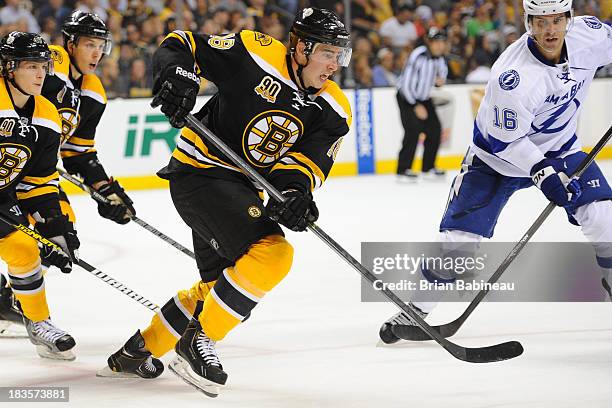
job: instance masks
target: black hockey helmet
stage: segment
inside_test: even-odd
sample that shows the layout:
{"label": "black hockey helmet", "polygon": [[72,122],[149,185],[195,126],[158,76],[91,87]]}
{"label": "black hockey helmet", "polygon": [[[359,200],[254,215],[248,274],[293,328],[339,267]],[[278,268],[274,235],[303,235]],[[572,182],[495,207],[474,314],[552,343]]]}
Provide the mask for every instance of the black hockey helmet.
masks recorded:
{"label": "black hockey helmet", "polygon": [[0,57],[1,67],[0,71],[4,77],[10,72],[14,71],[18,67],[18,63],[22,61],[32,61],[47,62],[47,72],[52,74],[53,65],[49,48],[44,39],[38,34],[13,31],[0,40]]}
{"label": "black hockey helmet", "polygon": [[329,10],[310,7],[302,10],[297,14],[290,31],[290,41],[289,52],[293,53],[297,44],[301,39],[306,45],[305,52],[307,56],[313,52],[316,44],[329,44],[343,49],[338,58],[338,65],[347,67],[351,56],[350,39],[350,35],[344,25],[335,13]]}
{"label": "black hockey helmet", "polygon": [[98,15],[91,13],[78,10],[70,15],[62,25],[62,31],[64,38],[64,45],[66,46],[69,41],[77,42],[79,37],[88,37],[97,38],[105,40],[105,44],[103,52],[106,56],[110,54],[112,46],[112,39],[111,34],[103,20]]}

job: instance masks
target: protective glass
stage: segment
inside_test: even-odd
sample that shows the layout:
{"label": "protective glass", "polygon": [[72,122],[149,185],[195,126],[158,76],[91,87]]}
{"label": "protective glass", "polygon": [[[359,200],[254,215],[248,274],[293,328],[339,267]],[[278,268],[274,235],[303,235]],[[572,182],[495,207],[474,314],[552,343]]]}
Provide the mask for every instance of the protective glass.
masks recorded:
{"label": "protective glass", "polygon": [[556,33],[564,33],[568,31],[572,21],[572,17],[568,18],[563,14],[552,16],[533,16],[530,21],[526,24],[528,31],[531,36],[538,36],[542,34],[549,33],[553,34]]}
{"label": "protective glass", "polygon": [[318,62],[325,64],[329,64],[335,61],[340,67],[348,67],[352,53],[352,49],[349,47],[339,47],[326,44],[316,43],[311,53],[310,58]]}

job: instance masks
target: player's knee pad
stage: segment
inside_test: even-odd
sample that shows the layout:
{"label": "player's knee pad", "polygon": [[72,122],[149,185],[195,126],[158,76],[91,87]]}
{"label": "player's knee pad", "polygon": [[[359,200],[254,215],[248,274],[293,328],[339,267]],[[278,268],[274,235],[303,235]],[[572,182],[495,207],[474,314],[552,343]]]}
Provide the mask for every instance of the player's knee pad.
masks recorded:
{"label": "player's knee pad", "polygon": [[29,236],[19,231],[15,231],[0,240],[0,257],[7,263],[10,274],[26,274],[40,266],[40,252],[36,241]]}
{"label": "player's knee pad", "polygon": [[251,246],[247,252],[237,261],[234,267],[226,268],[221,275],[205,300],[203,312],[200,316],[200,320],[207,335],[215,340],[220,340],[234,327],[245,319],[266,293],[274,288],[288,273],[293,259],[293,248],[281,235],[273,235],[260,240]]}

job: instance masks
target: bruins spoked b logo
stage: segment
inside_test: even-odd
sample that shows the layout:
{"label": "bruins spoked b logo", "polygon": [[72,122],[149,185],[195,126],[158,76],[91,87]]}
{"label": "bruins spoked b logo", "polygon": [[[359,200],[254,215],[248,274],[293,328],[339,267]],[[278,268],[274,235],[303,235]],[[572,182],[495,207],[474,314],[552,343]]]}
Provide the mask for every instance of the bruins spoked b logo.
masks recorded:
{"label": "bruins spoked b logo", "polygon": [[31,156],[30,150],[25,146],[8,143],[6,144],[0,144],[0,189],[2,189],[9,185],[20,173]]}
{"label": "bruins spoked b logo", "polygon": [[251,120],[245,129],[243,136],[243,149],[246,157],[252,164],[258,167],[266,167],[271,165],[279,159],[283,154],[287,152],[303,133],[303,124],[298,118],[286,112],[278,110],[272,110],[261,113]]}
{"label": "bruins spoked b logo", "polygon": [[68,108],[62,108],[57,111],[60,115],[62,127],[61,143],[63,144],[74,132],[78,126],[80,121],[80,116],[74,109]]}

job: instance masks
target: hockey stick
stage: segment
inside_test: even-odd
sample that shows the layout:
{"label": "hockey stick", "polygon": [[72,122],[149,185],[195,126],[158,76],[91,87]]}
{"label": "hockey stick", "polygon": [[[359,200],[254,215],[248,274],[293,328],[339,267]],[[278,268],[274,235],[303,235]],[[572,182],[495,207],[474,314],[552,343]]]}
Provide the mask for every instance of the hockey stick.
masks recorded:
{"label": "hockey stick", "polygon": [[[128,213],[131,219],[131,220],[153,234],[177,249],[194,259],[195,259],[195,254],[190,250],[166,235],[135,215]],[[78,178],[70,174],[65,170],[58,167],[57,170],[61,176],[89,194],[95,200],[105,204],[109,204],[110,200],[101,194]]]}
{"label": "hockey stick", "polygon": [[[467,362],[480,363],[499,361],[510,359],[519,356],[523,351],[521,344],[515,341],[507,342],[487,347],[469,348],[458,345],[447,340],[434,330],[410,307],[391,291],[386,288],[380,291],[404,312],[413,318],[419,326],[446,350],[456,358]],[[236,165],[255,182],[261,185],[271,197],[280,202],[285,202],[285,197],[262,176],[251,168],[247,163],[192,115],[188,114],[186,118],[188,126],[201,137],[205,138],[230,159]],[[308,228],[334,251],[360,273],[362,277],[373,283],[378,279],[314,223],[310,223]]]}
{"label": "hockey stick", "polygon": [[[510,252],[490,278],[487,283],[495,283],[519,254],[543,223],[556,207],[551,201],[540,215]],[[481,290],[471,302],[461,316],[449,323],[437,326],[432,326],[432,329],[436,331],[445,338],[454,335],[489,292],[489,285],[485,285],[485,288]],[[612,137],[612,125],[602,138],[584,159],[580,164],[576,171],[571,178],[579,178],[591,164],[599,153]],[[391,329],[396,336],[404,340],[423,341],[430,339],[428,335],[417,327],[408,325],[394,325]]]}
{"label": "hockey stick", "polygon": [[[133,291],[121,283],[81,259],[79,259],[77,263],[79,266],[106,283],[151,310],[155,312],[159,311],[159,306]],[[1,213],[0,215],[0,220],[16,229],[28,235],[45,246],[49,247],[61,254],[65,254],[61,247],[41,235],[37,232],[22,224],[15,223]]]}

